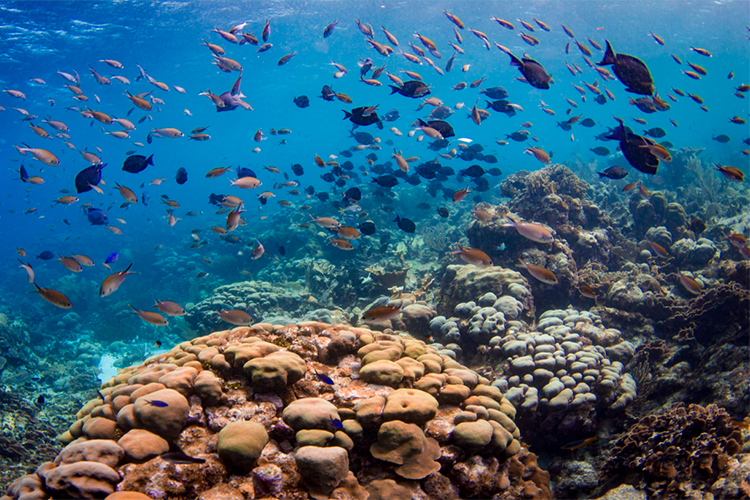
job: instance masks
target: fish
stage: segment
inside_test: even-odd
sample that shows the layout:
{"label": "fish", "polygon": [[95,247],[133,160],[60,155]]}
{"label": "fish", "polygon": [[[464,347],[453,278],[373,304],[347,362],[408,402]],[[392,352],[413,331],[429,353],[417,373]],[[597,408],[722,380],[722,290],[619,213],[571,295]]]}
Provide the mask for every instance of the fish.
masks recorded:
{"label": "fish", "polygon": [[664,247],[657,243],[653,241],[649,240],[649,244],[652,250],[659,256],[663,258],[667,258],[668,256],[668,252]]}
{"label": "fish", "polygon": [[365,126],[371,125],[377,123],[381,129],[382,127],[382,123],[376,112],[373,111],[366,115],[365,112],[371,110],[373,107],[359,107],[354,109],[350,112],[346,110],[342,110],[345,114],[344,119],[348,119],[356,125]]}
{"label": "fish", "polygon": [[628,175],[628,172],[622,167],[618,165],[610,167],[603,172],[597,172],[600,178],[606,177],[611,179],[618,180],[623,178]]}
{"label": "fish", "polygon": [[85,209],[87,218],[91,225],[99,225],[108,226],[109,224],[107,215],[105,211],[101,209],[88,207]]}
{"label": "fish", "polygon": [[58,260],[62,263],[64,267],[72,272],[79,273],[77,272],[82,272],[82,267],[78,261],[71,257],[62,257],[58,255]]}
{"label": "fish", "polygon": [[391,94],[397,93],[406,97],[415,98],[420,98],[430,94],[431,92],[428,86],[421,81],[415,80],[405,81],[402,86],[389,85],[391,89]]}
{"label": "fish", "polygon": [[172,452],[160,455],[160,458],[165,461],[175,465],[186,465],[201,464],[207,461],[204,459],[195,457],[191,457],[181,452]]}
{"label": "fish", "polygon": [[99,297],[105,297],[111,294],[120,287],[127,276],[133,274],[137,273],[129,271],[133,264],[134,263],[129,264],[125,270],[110,275],[104,280],[100,286],[99,293]]}
{"label": "fish", "polygon": [[[591,151],[600,156],[606,156],[610,154],[610,150],[609,149],[605,147],[600,146],[595,148],[590,148],[590,152]],[[602,176],[601,172],[600,174],[599,173],[600,177]]]}
{"label": "fish", "polygon": [[252,324],[252,318],[250,315],[243,311],[235,309],[228,310],[224,309],[222,310],[217,310],[216,312],[220,318],[226,322],[239,326],[244,326]]}
{"label": "fish", "polygon": [[314,370],[314,372],[318,379],[322,382],[328,385],[334,385],[334,383],[332,379],[326,375],[321,373],[316,370]]}
{"label": "fish", "polygon": [[524,153],[532,154],[535,158],[544,164],[551,163],[551,158],[545,151],[540,148],[534,147],[527,147]]}
{"label": "fish", "polygon": [[20,264],[19,268],[22,268],[27,272],[29,283],[34,283],[35,278],[35,274],[30,264],[28,263],[24,264],[20,259],[17,259]]}
{"label": "fish", "polygon": [[506,214],[507,218],[511,220],[511,223],[500,224],[503,227],[511,227],[516,229],[519,234],[528,239],[537,243],[548,244],[554,242],[554,237],[548,229],[536,223],[524,222],[518,222]]}
{"label": "fish", "polygon": [[[155,312],[138,310],[129,304],[127,306],[134,310],[132,314],[136,314],[145,322],[157,326],[168,326],[168,321],[163,316]],[[167,406],[167,404],[159,401],[147,401],[154,406],[165,407]]]}
{"label": "fish", "polygon": [[619,125],[605,138],[620,141],[620,148],[623,154],[630,165],[642,172],[654,176],[657,172],[659,164],[659,158],[652,153],[650,149],[640,147],[643,146],[649,146],[657,144],[653,140],[637,135],[625,127],[621,119],[617,118]]}
{"label": "fish", "polygon": [[304,95],[300,95],[300,96],[295,97],[293,101],[296,106],[300,108],[305,108],[309,106],[309,101],[308,97]]}
{"label": "fish", "polygon": [[521,261],[517,266],[527,270],[531,276],[540,281],[546,284],[551,285],[556,285],[558,282],[558,280],[554,273],[543,267],[533,264],[523,262],[525,261]]}
{"label": "fish", "polygon": [[333,33],[334,29],[338,23],[337,19],[335,21],[329,24],[324,28],[323,35],[324,38],[327,38]]}
{"label": "fish", "polygon": [[391,320],[397,318],[403,310],[402,306],[394,306],[386,305],[384,306],[376,306],[369,309],[362,314],[361,319],[368,321]]}
{"label": "fish", "polygon": [[295,50],[294,52],[287,54],[280,58],[277,64],[279,66],[281,66],[287,64],[297,53]]}
{"label": "fish", "polygon": [[188,175],[187,171],[184,167],[180,167],[177,171],[175,178],[177,183],[177,184],[182,185],[186,183],[188,179]]}
{"label": "fish", "polygon": [[36,289],[36,290],[27,293],[37,293],[43,298],[50,303],[54,305],[59,308],[68,309],[72,308],[72,304],[69,298],[62,293],[58,291],[51,289],[39,287],[34,281],[33,283]]}
{"label": "fish", "polygon": [[535,88],[544,89],[548,89],[550,88],[549,84],[552,79],[546,72],[542,65],[535,60],[525,57],[523,59],[519,59],[511,53],[509,53],[511,60],[511,66],[517,66],[528,83]]}
{"label": "fish", "polygon": [[170,316],[183,316],[187,314],[186,310],[183,307],[176,303],[168,300],[163,301],[155,300],[155,304],[151,307],[157,307],[159,311]]}
{"label": "fish", "polygon": [[494,265],[491,259],[485,252],[478,249],[468,247],[464,247],[457,243],[456,242],[457,250],[450,252],[455,255],[459,255],[462,260],[479,267],[485,267]]}
{"label": "fish", "polygon": [[694,295],[700,295],[702,292],[702,285],[696,280],[681,273],[680,272],[679,280],[683,287],[690,293]]}
{"label": "fish", "polygon": [[736,182],[744,182],[744,172],[735,167],[728,166],[717,164],[716,163],[714,169],[720,172],[726,179]]}
{"label": "fish", "polygon": [[574,450],[593,444],[595,444],[601,439],[597,436],[592,437],[567,443],[561,446],[561,449],[568,450]]}
{"label": "fish", "polygon": [[14,146],[20,154],[24,156],[29,153],[37,160],[47,165],[52,166],[59,166],[60,162],[59,158],[52,153],[44,149],[38,148],[30,148],[24,144],[25,147]]}
{"label": "fish", "polygon": [[416,229],[415,223],[409,219],[405,218],[401,218],[401,217],[397,215],[393,222],[396,222],[399,228],[405,232],[410,233],[414,233]]}
{"label": "fish", "polygon": [[154,165],[153,160],[153,154],[147,157],[140,155],[133,155],[126,158],[123,164],[122,170],[127,172],[134,173],[138,173],[146,169],[150,165]]}
{"label": "fish", "polygon": [[77,193],[83,193],[91,190],[101,182],[101,171],[108,164],[100,163],[88,167],[80,171],[76,176],[74,181]]}
{"label": "fish", "polygon": [[651,75],[645,63],[636,57],[625,54],[616,54],[608,40],[606,42],[606,51],[604,57],[601,62],[595,64],[598,66],[603,66],[612,65],[614,73],[617,77],[626,87],[626,91],[649,96],[654,93],[654,87]]}

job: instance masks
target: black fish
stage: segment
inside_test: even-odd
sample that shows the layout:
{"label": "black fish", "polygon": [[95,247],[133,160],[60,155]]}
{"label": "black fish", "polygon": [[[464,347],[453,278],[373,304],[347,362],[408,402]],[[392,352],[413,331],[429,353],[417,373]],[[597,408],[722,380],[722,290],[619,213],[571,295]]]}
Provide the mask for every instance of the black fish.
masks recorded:
{"label": "black fish", "polygon": [[491,99],[504,99],[509,96],[508,92],[502,87],[492,87],[487,89],[480,89],[480,93],[482,93]]}
{"label": "black fish", "polygon": [[607,98],[602,94],[598,94],[594,99],[594,101],[601,105],[606,104],[607,102]]}
{"label": "black fish", "polygon": [[353,157],[353,153],[351,151],[347,150],[344,150],[339,152],[340,155],[347,158],[351,158]]}
{"label": "black fish", "polygon": [[626,90],[633,93],[652,96],[654,89],[653,80],[647,67],[639,58],[624,54],[615,54],[609,41],[608,40],[605,55],[601,62],[596,64],[600,66],[613,65],[613,70],[618,79],[626,86]]}
{"label": "black fish", "polygon": [[344,198],[349,200],[352,201],[357,201],[361,200],[362,196],[360,189],[356,187],[353,187],[344,192]]}
{"label": "black fish", "polygon": [[75,178],[75,184],[77,192],[78,193],[86,192],[92,190],[92,186],[98,185],[101,180],[101,171],[107,164],[91,165],[84,169],[77,174]]}
{"label": "black fish", "polygon": [[610,167],[603,172],[597,172],[600,178],[606,177],[611,179],[618,180],[623,178],[628,175],[628,172],[622,167],[618,165]]}
{"label": "black fish", "polygon": [[406,180],[407,183],[413,186],[417,186],[417,185],[421,184],[421,180],[418,174],[411,174],[413,175],[407,177]]}
{"label": "black fish", "polygon": [[412,80],[403,83],[401,87],[390,85],[391,89],[392,89],[391,94],[398,93],[406,97],[416,98],[420,98],[431,93],[428,86],[422,82],[417,80]]}
{"label": "black fish", "polygon": [[636,105],[637,108],[643,112],[648,114],[655,113],[657,110],[656,106],[654,102],[651,98],[647,97],[643,97],[635,100],[630,97],[630,105]]}
{"label": "black fish", "polygon": [[389,111],[383,116],[383,120],[389,122],[391,122],[397,120],[400,116],[398,110],[394,109]]}
{"label": "black fish", "polygon": [[97,208],[92,208],[88,207],[86,213],[87,217],[91,225],[101,225],[108,226],[108,217],[105,211]]}
{"label": "black fish", "polygon": [[328,172],[320,176],[322,180],[323,180],[326,182],[333,182],[336,180],[331,172]]}
{"label": "black fish", "polygon": [[377,123],[381,123],[379,118],[376,112],[372,112],[367,115],[364,115],[365,111],[373,107],[359,107],[354,109],[350,112],[342,110],[345,114],[344,120],[349,119],[351,122],[361,126],[366,126],[371,125]]}
{"label": "black fish", "polygon": [[39,395],[35,402],[36,406],[41,408],[42,407],[45,405],[45,397],[42,393],[42,395]]}
{"label": "black fish", "polygon": [[43,251],[43,252],[37,255],[36,258],[42,260],[50,260],[54,258],[54,254],[50,251]]}
{"label": "black fish", "polygon": [[589,150],[600,156],[605,156],[610,154],[610,150],[608,148],[601,146],[594,148],[592,148]]}
{"label": "black fish", "polygon": [[438,151],[445,148],[449,145],[449,141],[445,138],[441,140],[436,140],[431,143],[427,148],[433,151]]}
{"label": "black fish", "polygon": [[523,133],[526,131],[517,131],[510,134],[506,134],[506,137],[518,142],[523,142],[527,140],[529,135],[528,133]]}
{"label": "black fish", "polygon": [[307,96],[303,95],[300,96],[296,97],[295,97],[293,101],[295,105],[296,105],[300,108],[305,108],[309,106],[309,100]]}
{"label": "black fish", "polygon": [[348,160],[341,164],[341,167],[345,170],[350,171],[354,169],[354,166],[352,162]]}
{"label": "black fish", "polygon": [[415,233],[416,226],[414,222],[408,219],[402,218],[398,215],[394,220],[397,224],[399,228],[408,233]]}
{"label": "black fish", "polygon": [[302,176],[304,174],[304,170],[302,166],[299,164],[292,164],[291,168],[294,174],[298,176]]}
{"label": "black fish", "polygon": [[230,90],[221,94],[219,97],[225,105],[221,106],[216,105],[217,112],[224,112],[233,110],[242,104],[241,98],[243,97],[240,87],[241,83],[242,73],[240,74]]}
{"label": "black fish", "polygon": [[437,213],[443,218],[447,218],[451,215],[446,207],[440,207],[437,209]]}
{"label": "black fish", "polygon": [[596,122],[591,118],[586,118],[580,122],[581,125],[585,127],[590,128],[596,125]]}
{"label": "black fish", "polygon": [[326,202],[330,198],[329,194],[324,192],[319,192],[321,193],[317,193],[316,195],[321,202]]}
{"label": "black fish", "polygon": [[509,54],[511,58],[511,66],[517,66],[528,82],[531,85],[536,88],[543,89],[549,89],[549,84],[551,77],[546,72],[542,65],[532,59],[524,57],[522,60],[511,54]]}
{"label": "black fish", "polygon": [[209,198],[209,203],[217,206],[221,206],[221,202],[224,200],[225,196],[226,195],[210,193]]}
{"label": "black fish", "polygon": [[305,187],[304,191],[306,194],[311,195],[315,194],[315,189],[312,185]]}
{"label": "black fish", "polygon": [[480,177],[486,173],[484,169],[479,165],[475,164],[464,170],[461,170],[460,173],[473,178]]}
{"label": "black fish", "polygon": [[656,174],[659,164],[659,159],[647,148],[640,147],[656,144],[652,140],[639,136],[628,131],[621,120],[617,119],[620,125],[610,134],[609,139],[620,140],[620,148],[623,154],[631,166],[642,172],[652,175]]}
{"label": "black fish", "polygon": [[335,185],[340,188],[344,187],[346,184],[346,180],[341,178],[337,178],[335,182]]}
{"label": "black fish", "polygon": [[480,177],[473,179],[475,186],[474,190],[480,192],[485,192],[489,190],[490,188],[488,179],[483,177]]}
{"label": "black fish", "polygon": [[141,201],[144,206],[148,206],[149,197],[148,193],[144,191],[141,196]]}
{"label": "black fish", "polygon": [[663,137],[667,134],[666,133],[662,128],[658,127],[655,127],[644,131],[644,135],[647,135],[654,138],[659,138]]}
{"label": "black fish", "polygon": [[388,174],[379,177],[375,177],[372,181],[377,183],[383,187],[390,188],[395,186],[399,183],[397,179],[394,175]]}
{"label": "black fish", "polygon": [[440,120],[432,120],[425,123],[422,119],[417,119],[421,127],[428,126],[436,130],[441,134],[444,139],[455,136],[455,132],[450,124],[444,121]]}
{"label": "black fish", "polygon": [[485,155],[483,159],[486,163],[493,164],[497,163],[498,161],[495,155]]}
{"label": "black fish", "polygon": [[29,178],[28,174],[24,166],[25,165],[20,165],[19,169],[19,173],[20,179],[23,182],[27,182]]}
{"label": "black fish", "polygon": [[721,143],[726,143],[730,141],[731,139],[730,137],[724,134],[722,134],[711,138],[714,140]]}
{"label": "black fish", "polygon": [[201,458],[191,457],[181,452],[174,452],[172,453],[166,453],[161,455],[160,458],[172,464],[184,465],[195,464],[201,464],[206,462],[206,460]]}
{"label": "black fish", "polygon": [[278,251],[281,256],[285,256],[286,253],[285,248],[283,245],[278,247]]}
{"label": "black fish", "polygon": [[368,220],[358,226],[359,231],[364,235],[371,235],[375,233],[376,231],[376,227],[374,223],[373,222]]}
{"label": "black fish", "polygon": [[433,168],[432,168],[431,164],[423,164],[415,168],[416,173],[422,177],[429,180],[437,178],[438,172]]}
{"label": "black fish", "polygon": [[180,167],[177,172],[176,175],[176,180],[177,184],[181,185],[187,182],[188,178],[187,172],[185,168],[184,167]]}
{"label": "black fish", "polygon": [[146,157],[142,155],[134,155],[127,157],[123,164],[122,170],[132,173],[138,173],[142,171],[150,165],[153,165],[153,155]]}
{"label": "black fish", "polygon": [[331,101],[335,98],[336,94],[330,86],[326,85],[324,85],[321,92],[321,98],[322,98],[327,101]]}
{"label": "black fish", "polygon": [[569,131],[572,129],[572,125],[569,120],[564,120],[566,121],[561,121],[556,124],[563,129],[565,131]]}
{"label": "black fish", "polygon": [[488,173],[493,176],[500,176],[502,173],[500,169],[495,167],[488,170],[487,173]]}
{"label": "black fish", "polygon": [[355,141],[363,145],[367,145],[374,144],[375,138],[371,134],[364,132],[356,132],[350,131],[350,137],[354,137]]}
{"label": "black fish", "polygon": [[238,167],[236,171],[237,175],[239,178],[246,177],[257,177],[256,173],[252,169],[245,167]]}
{"label": "black fish", "polygon": [[509,117],[515,116],[516,112],[515,108],[512,106],[510,106],[510,102],[506,100],[498,100],[494,101],[486,101],[486,109],[492,109],[496,111],[505,113]]}

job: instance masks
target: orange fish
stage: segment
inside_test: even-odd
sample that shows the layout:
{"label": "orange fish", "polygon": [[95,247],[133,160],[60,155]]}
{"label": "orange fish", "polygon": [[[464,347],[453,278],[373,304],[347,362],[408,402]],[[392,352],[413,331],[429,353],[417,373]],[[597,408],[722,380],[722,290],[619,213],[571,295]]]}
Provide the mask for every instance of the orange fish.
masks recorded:
{"label": "orange fish", "polygon": [[525,269],[536,279],[546,284],[551,285],[556,285],[558,282],[557,278],[554,273],[543,267],[534,264],[530,264],[520,261],[519,267]]}
{"label": "orange fish", "polygon": [[244,326],[248,325],[252,323],[252,318],[250,315],[243,311],[235,309],[229,310],[217,310],[216,312],[221,319],[229,323],[239,326]]}
{"label": "orange fish", "polygon": [[82,271],[82,267],[78,261],[71,257],[62,257],[58,255],[58,260],[62,263],[64,267],[72,272],[78,273]]}
{"label": "orange fish", "polygon": [[121,285],[126,277],[131,274],[137,274],[134,272],[129,272],[129,270],[133,264],[131,263],[125,270],[112,274],[106,278],[102,283],[100,287],[99,294],[100,297],[104,297],[109,295],[118,289]]}
{"label": "orange fish", "polygon": [[655,242],[651,241],[649,241],[649,243],[653,251],[658,255],[663,258],[669,257],[668,256],[668,251],[662,246]]}
{"label": "orange fish", "polygon": [[735,182],[740,182],[744,181],[744,172],[735,167],[728,166],[724,166],[719,164],[715,164],[715,170],[719,171],[728,179]]}
{"label": "orange fish", "polygon": [[154,312],[138,310],[131,305],[129,303],[128,306],[135,312],[132,314],[136,314],[145,322],[153,325],[160,326],[168,326],[168,321],[162,315]]}
{"label": "orange fish", "polygon": [[694,295],[700,295],[702,291],[702,287],[700,283],[696,280],[681,273],[679,278],[680,282],[685,289],[690,293]]}
{"label": "orange fish", "polygon": [[400,306],[379,306],[368,309],[362,316],[361,319],[370,321],[377,320],[391,320],[396,318],[402,312],[403,308]]}
{"label": "orange fish", "polygon": [[466,262],[479,267],[485,267],[494,265],[491,259],[485,252],[474,248],[460,246],[460,244],[456,243],[458,249],[450,253],[461,256],[459,257]]}
{"label": "orange fish", "polygon": [[516,229],[519,234],[532,241],[545,244],[551,243],[554,241],[554,237],[548,229],[538,224],[526,222],[517,222],[512,218],[507,215],[505,216],[512,222],[500,225],[504,227],[512,227]]}
{"label": "orange fish", "polygon": [[523,153],[531,154],[538,160],[543,163],[546,164],[551,162],[551,158],[545,151],[540,148],[534,147],[528,147]]}
{"label": "orange fish", "polygon": [[333,238],[329,238],[328,242],[334,246],[340,249],[349,251],[354,250],[354,246],[352,243],[345,239]]}
{"label": "orange fish", "polygon": [[119,191],[121,195],[124,199],[130,203],[137,203],[138,199],[132,190],[126,187],[122,186],[115,182],[116,187]]}
{"label": "orange fish", "polygon": [[452,197],[453,201],[453,203],[457,203],[463,200],[469,193],[473,192],[474,191],[469,191],[469,188],[467,184],[467,188],[462,189],[455,192],[454,193]]}
{"label": "orange fish", "polygon": [[151,307],[158,307],[159,311],[170,316],[182,316],[186,315],[186,311],[183,307],[176,303],[171,301],[163,301],[155,300],[155,305]]}
{"label": "orange fish", "polygon": [[56,306],[61,308],[66,309],[72,308],[72,304],[70,300],[63,294],[55,290],[40,287],[35,283],[36,290],[27,293],[38,293],[46,300],[52,304]]}

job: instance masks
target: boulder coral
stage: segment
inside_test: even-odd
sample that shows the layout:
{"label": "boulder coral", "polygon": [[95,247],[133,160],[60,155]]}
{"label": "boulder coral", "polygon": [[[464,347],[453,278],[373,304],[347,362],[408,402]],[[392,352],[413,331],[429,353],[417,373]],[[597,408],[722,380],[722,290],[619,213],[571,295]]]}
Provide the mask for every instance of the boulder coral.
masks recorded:
{"label": "boulder coral", "polygon": [[[265,323],[215,332],[177,345],[165,353],[125,368],[101,386],[101,397],[83,404],[75,422],[59,438],[67,445],[54,461],[40,464],[36,471],[15,480],[2,500],[43,499],[60,497],[129,499],[166,498],[177,500],[220,498],[330,498],[373,499],[420,498],[440,500],[461,497],[551,498],[549,476],[536,465],[536,457],[523,448],[513,406],[489,380],[458,362],[453,351],[444,352],[404,333],[380,333],[364,328],[312,322],[276,326]],[[387,370],[373,370],[373,379],[363,376],[367,369],[385,364],[400,375],[394,378]]]}

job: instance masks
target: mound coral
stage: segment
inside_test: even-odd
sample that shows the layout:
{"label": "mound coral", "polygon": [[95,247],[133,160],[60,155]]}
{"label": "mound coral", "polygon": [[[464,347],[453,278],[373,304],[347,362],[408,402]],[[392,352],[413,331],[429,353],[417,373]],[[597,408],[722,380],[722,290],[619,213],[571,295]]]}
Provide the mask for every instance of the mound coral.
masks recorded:
{"label": "mound coral", "polygon": [[176,500],[202,498],[350,498],[363,499],[487,497],[510,498],[551,498],[548,475],[537,466],[536,457],[522,447],[513,406],[490,381],[424,342],[411,338],[344,326],[309,322],[278,327],[266,323],[217,332],[181,343],[166,353],[126,368],[102,386],[102,397],[90,401],[79,411],[76,422],[60,437],[67,445],[54,461],[42,464],[32,473],[15,480],[3,500],[68,496],[79,498],[115,498],[167,498]]}

